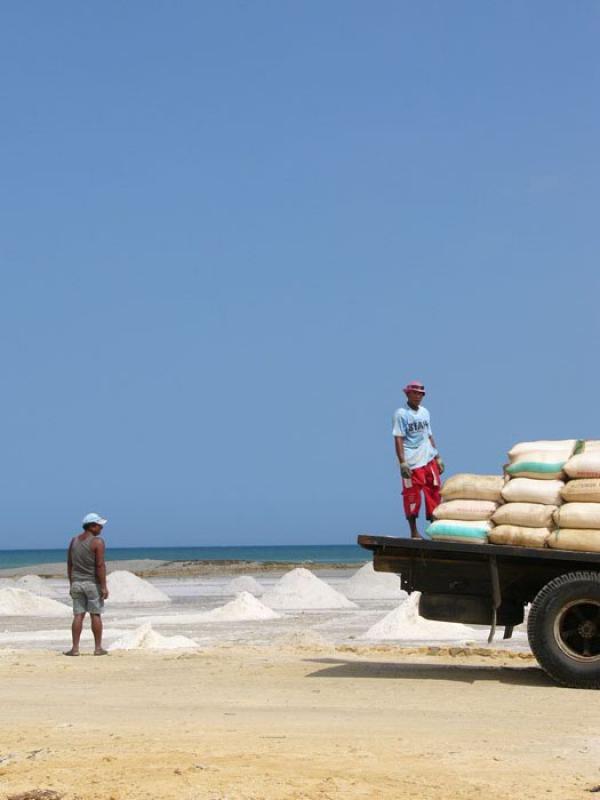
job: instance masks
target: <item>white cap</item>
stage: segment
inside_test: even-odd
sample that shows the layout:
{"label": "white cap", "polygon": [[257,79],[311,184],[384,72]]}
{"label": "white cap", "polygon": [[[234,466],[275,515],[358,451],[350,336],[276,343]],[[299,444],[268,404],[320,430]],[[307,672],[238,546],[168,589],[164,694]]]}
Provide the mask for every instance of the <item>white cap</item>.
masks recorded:
{"label": "white cap", "polygon": [[108,520],[93,512],[88,514],[84,517],[82,521],[82,525],[84,526],[88,524],[97,524],[102,526],[106,525],[107,521]]}

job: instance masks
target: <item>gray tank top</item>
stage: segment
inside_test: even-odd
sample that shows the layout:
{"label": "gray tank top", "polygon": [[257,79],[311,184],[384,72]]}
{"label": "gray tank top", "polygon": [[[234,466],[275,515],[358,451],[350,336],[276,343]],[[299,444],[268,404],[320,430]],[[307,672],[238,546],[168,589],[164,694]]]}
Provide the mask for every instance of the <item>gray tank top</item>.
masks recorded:
{"label": "gray tank top", "polygon": [[92,543],[96,537],[91,536],[84,540],[74,539],[71,546],[72,576],[72,581],[90,581],[97,582],[95,553],[91,548]]}

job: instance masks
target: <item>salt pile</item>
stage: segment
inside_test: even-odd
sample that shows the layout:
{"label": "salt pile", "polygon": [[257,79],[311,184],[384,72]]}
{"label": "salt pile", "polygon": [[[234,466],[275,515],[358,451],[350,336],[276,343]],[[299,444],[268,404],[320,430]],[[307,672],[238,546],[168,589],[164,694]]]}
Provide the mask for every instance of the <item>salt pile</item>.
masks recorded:
{"label": "salt pile", "polygon": [[341,586],[341,591],[350,599],[392,599],[399,600],[407,597],[407,593],[401,589],[399,576],[391,573],[385,573],[375,572],[373,562],[368,562]]}
{"label": "salt pile", "polygon": [[35,616],[58,617],[70,617],[72,612],[67,606],[50,598],[40,597],[24,589],[7,587],[0,590],[0,616]]}
{"label": "salt pile", "polygon": [[189,649],[198,647],[197,643],[193,640],[184,636],[173,636],[167,637],[160,634],[153,630],[150,622],[148,622],[131,632],[125,634],[110,645],[109,650],[131,650],[135,649],[156,650]]}
{"label": "salt pile", "polygon": [[462,641],[479,637],[484,634],[462,624],[428,620],[420,616],[418,610],[420,592],[413,592],[407,600],[370,628],[361,638],[373,640],[439,641],[456,640]]}
{"label": "salt pile", "polygon": [[53,588],[43,579],[39,575],[29,574],[19,578],[16,582],[16,586],[31,592],[39,596],[55,598],[57,594]]}
{"label": "salt pile", "polygon": [[225,588],[225,594],[237,594],[241,592],[248,592],[255,596],[261,596],[264,592],[264,588],[253,576],[239,576],[230,581]]}
{"label": "salt pile", "polygon": [[122,570],[112,572],[108,575],[107,580],[109,595],[109,601],[116,603],[157,603],[170,602],[169,596],[153,585],[148,581],[142,579],[128,571]]}
{"label": "salt pile", "polygon": [[356,604],[305,568],[296,568],[282,576],[272,589],[264,594],[262,599],[265,604],[273,608],[284,609],[315,609],[356,608]]}
{"label": "salt pile", "polygon": [[276,619],[281,616],[262,603],[248,592],[241,592],[236,598],[223,606],[214,609],[203,614],[203,619],[207,621],[247,621]]}

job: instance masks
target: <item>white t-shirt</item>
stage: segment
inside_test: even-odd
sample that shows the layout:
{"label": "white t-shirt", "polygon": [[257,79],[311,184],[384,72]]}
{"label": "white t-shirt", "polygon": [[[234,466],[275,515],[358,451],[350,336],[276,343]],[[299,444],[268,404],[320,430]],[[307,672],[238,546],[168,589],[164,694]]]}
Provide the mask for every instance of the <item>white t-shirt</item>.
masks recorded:
{"label": "white t-shirt", "polygon": [[437,456],[437,451],[432,445],[430,441],[432,434],[429,411],[421,405],[416,411],[407,405],[396,410],[393,419],[393,435],[402,437],[404,446],[405,458],[408,465],[412,469],[424,466]]}

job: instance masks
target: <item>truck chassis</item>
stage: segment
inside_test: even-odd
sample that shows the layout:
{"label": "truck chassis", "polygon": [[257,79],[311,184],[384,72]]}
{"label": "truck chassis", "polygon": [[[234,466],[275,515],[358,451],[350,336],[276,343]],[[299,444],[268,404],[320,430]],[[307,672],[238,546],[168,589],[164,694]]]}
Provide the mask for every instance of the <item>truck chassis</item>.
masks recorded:
{"label": "truck chassis", "polygon": [[514,627],[523,622],[525,606],[531,604],[527,626],[529,644],[540,666],[559,684],[576,688],[600,688],[600,553],[593,553],[482,544],[447,543],[382,536],[360,535],[357,544],[373,553],[375,571],[400,574],[402,588],[408,592],[421,591],[419,614],[428,619],[491,626],[489,641],[493,639],[497,626],[504,626],[504,638],[510,638]]}

